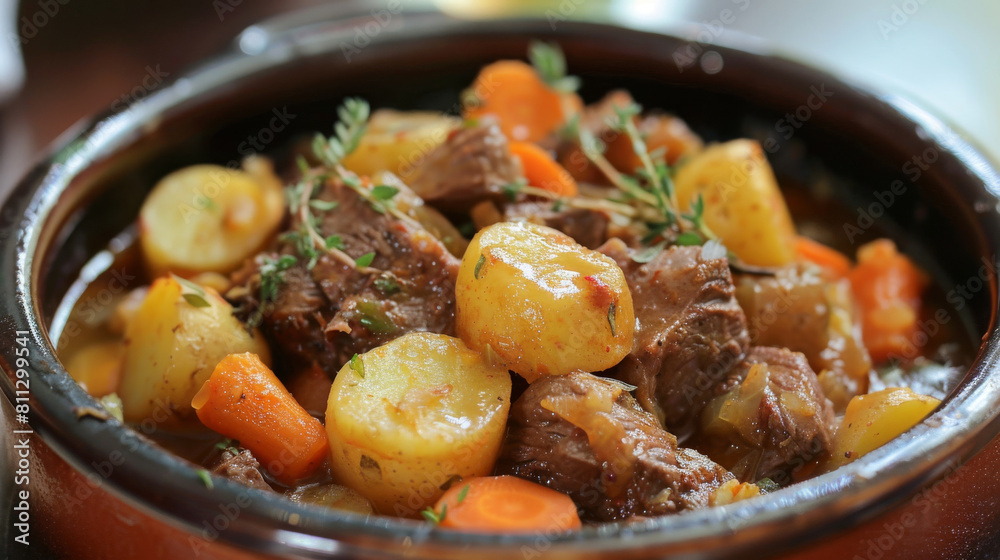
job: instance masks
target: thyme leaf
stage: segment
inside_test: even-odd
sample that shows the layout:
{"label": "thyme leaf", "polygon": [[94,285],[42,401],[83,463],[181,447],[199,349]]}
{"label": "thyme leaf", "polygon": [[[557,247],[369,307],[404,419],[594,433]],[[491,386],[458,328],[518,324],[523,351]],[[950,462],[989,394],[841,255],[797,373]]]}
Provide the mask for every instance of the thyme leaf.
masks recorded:
{"label": "thyme leaf", "polygon": [[190,293],[186,293],[182,296],[188,304],[196,308],[204,308],[211,307],[211,305],[203,296],[196,294]]}
{"label": "thyme leaf", "polygon": [[436,512],[433,508],[429,507],[421,511],[421,515],[429,522],[436,525],[439,524],[445,520],[447,515],[447,504],[443,504],[440,512]]}
{"label": "thyme leaf", "polygon": [[355,373],[359,377],[363,379],[365,378],[365,369],[364,364],[362,359],[359,355],[355,353],[350,360],[350,367]]}
{"label": "thyme leaf", "polygon": [[399,188],[387,185],[378,185],[373,187],[371,193],[372,198],[379,201],[385,201],[390,200],[398,194]]}
{"label": "thyme leaf", "polygon": [[565,57],[561,49],[557,44],[534,41],[529,46],[528,57],[539,76],[549,87],[560,92],[567,93],[575,92],[580,86],[580,78],[566,75],[567,67]]}
{"label": "thyme leaf", "polygon": [[481,270],[484,265],[486,261],[485,255],[481,254],[475,266],[474,271],[474,278],[479,280]]}
{"label": "thyme leaf", "polygon": [[212,489],[214,486],[210,473],[204,469],[198,469],[197,474],[198,477],[204,486],[208,489]]}
{"label": "thyme leaf", "polygon": [[369,252],[354,260],[358,267],[367,267],[372,264],[375,256],[375,252]]}
{"label": "thyme leaf", "polygon": [[613,301],[609,306],[608,315],[608,320],[611,331],[612,336],[615,337],[617,336],[616,321],[615,313],[616,309],[616,305]]}

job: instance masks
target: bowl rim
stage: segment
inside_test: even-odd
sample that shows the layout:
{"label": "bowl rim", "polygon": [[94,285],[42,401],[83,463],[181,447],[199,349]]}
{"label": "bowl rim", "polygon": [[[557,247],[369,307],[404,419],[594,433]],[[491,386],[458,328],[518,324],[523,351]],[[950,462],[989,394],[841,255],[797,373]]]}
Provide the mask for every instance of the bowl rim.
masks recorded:
{"label": "bowl rim", "polygon": [[[15,271],[0,278],[0,306],[12,319],[9,331],[26,331],[34,350],[31,376],[42,382],[32,386],[32,425],[43,441],[79,472],[93,471],[90,465],[128,446],[128,459],[103,482],[106,488],[129,505],[175,527],[197,534],[203,527],[197,522],[215,515],[219,504],[240,503],[240,497],[251,496],[251,502],[219,537],[222,542],[259,551],[312,557],[366,551],[447,555],[467,553],[504,555],[538,543],[539,535],[497,535],[438,531],[422,522],[339,513],[291,503],[279,495],[252,491],[230,480],[216,479],[213,489],[204,486],[194,466],[154,446],[118,422],[76,417],[73,407],[94,401],[64,372],[42,322],[38,292],[43,258],[34,258],[54,243],[49,225],[64,190],[78,174],[127,145],[161,114],[197,100],[222,84],[331,47],[366,19],[363,13],[357,19],[345,18],[285,29],[254,54],[231,49],[117,112],[106,112],[71,129],[57,140],[48,154],[7,197],[0,220],[0,268]],[[928,420],[883,447],[842,468],[753,500],[635,523],[611,523],[564,534],[543,536],[552,550],[577,555],[683,548],[721,554],[764,546],[774,551],[773,534],[786,535],[785,549],[869,519],[905,499],[912,491],[957,467],[1000,432],[1000,380],[989,379],[1000,358],[997,277],[990,276],[990,318],[986,336],[962,385]],[[732,39],[715,50],[761,58],[763,64],[778,64],[824,77],[876,103],[926,135],[926,139],[954,156],[996,208],[1000,177],[988,159],[936,117],[900,96],[876,93],[783,58],[761,54],[758,42],[742,50]],[[559,39],[563,34],[669,36],[619,25],[565,21],[557,34],[543,18],[510,18],[488,21],[461,21],[433,11],[403,12],[408,25],[374,39],[385,45],[472,33]],[[6,398],[14,403],[14,387],[8,378],[1,383]],[[1000,235],[982,240],[994,256]],[[13,376],[13,358],[2,365]]]}

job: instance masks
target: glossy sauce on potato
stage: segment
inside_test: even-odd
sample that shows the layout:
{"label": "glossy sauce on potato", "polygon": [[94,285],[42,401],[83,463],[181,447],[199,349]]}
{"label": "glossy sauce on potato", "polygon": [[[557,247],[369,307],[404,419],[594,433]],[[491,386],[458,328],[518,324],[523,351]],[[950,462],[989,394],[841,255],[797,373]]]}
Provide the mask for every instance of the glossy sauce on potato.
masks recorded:
{"label": "glossy sauce on potato", "polygon": [[635,320],[632,298],[620,267],[607,256],[582,247],[566,235],[548,227],[522,222],[502,222],[484,229],[475,236],[463,258],[456,287],[456,322],[459,336],[475,349],[497,356],[501,362],[531,382],[542,375],[558,375],[578,371],[601,371],[618,363],[632,348]]}

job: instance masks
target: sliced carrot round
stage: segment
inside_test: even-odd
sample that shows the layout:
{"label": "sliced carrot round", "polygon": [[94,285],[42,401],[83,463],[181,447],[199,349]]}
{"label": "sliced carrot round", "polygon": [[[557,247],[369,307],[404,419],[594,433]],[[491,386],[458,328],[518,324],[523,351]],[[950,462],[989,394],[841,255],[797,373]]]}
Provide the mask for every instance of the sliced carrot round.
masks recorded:
{"label": "sliced carrot round", "polygon": [[523,479],[510,476],[495,476],[469,479],[456,484],[445,493],[436,504],[435,511],[443,517],[440,526],[459,530],[489,532],[528,532],[538,530],[548,530],[565,531],[579,528],[581,524],[575,504],[567,495]]}

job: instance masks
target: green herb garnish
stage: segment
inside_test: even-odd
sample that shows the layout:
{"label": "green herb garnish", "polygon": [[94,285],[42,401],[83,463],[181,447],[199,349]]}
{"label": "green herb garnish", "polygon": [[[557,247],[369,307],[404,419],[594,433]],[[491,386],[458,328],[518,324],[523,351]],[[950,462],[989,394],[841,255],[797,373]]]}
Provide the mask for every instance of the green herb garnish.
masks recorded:
{"label": "green herb garnish", "polygon": [[369,252],[355,259],[356,266],[361,267],[367,267],[372,264],[375,257],[375,252]]}
{"label": "green herb garnish", "polygon": [[330,168],[336,168],[343,159],[357,148],[367,128],[367,121],[370,114],[370,107],[366,100],[358,98],[346,98],[338,110],[339,121],[335,124],[333,136],[326,138],[321,135],[317,135],[313,143],[313,150],[323,163]]}
{"label": "green herb garnish", "polygon": [[567,67],[565,57],[559,46],[554,43],[546,43],[534,40],[529,46],[528,57],[541,79],[551,88],[564,93],[573,93],[580,87],[580,78],[566,75]]}
{"label": "green herb garnish", "polygon": [[345,248],[344,244],[340,235],[331,235],[325,239],[325,245],[329,250],[330,248],[343,251]]}
{"label": "green herb garnish", "polygon": [[612,336],[615,337],[616,335],[616,320],[615,313],[616,309],[616,305],[613,301],[609,306],[608,315],[608,322],[610,326]]}
{"label": "green herb garnish", "polygon": [[197,294],[185,293],[183,297],[187,303],[196,308],[202,308],[211,307],[211,304],[203,297]]}
{"label": "green herb garnish", "polygon": [[508,200],[512,202],[516,200],[517,196],[524,188],[527,183],[523,180],[512,182],[501,186],[501,190]]}
{"label": "green herb garnish", "polygon": [[780,489],[780,485],[771,479],[769,478],[763,478],[756,482],[756,485],[762,493],[767,494],[776,491]]}
{"label": "green herb garnish", "polygon": [[447,513],[447,504],[443,504],[440,513],[436,512],[433,508],[429,507],[422,511],[421,510],[421,515],[429,522],[436,525],[439,524],[445,520]]}
{"label": "green herb garnish", "polygon": [[381,277],[373,280],[373,284],[383,295],[392,295],[401,291],[401,287],[393,278]]}
{"label": "green herb garnish", "polygon": [[321,211],[329,211],[334,209],[340,204],[336,201],[328,201],[316,199],[311,199],[309,202],[309,206],[314,209]]}
{"label": "green herb garnish", "polygon": [[350,360],[350,367],[360,378],[365,379],[365,369],[364,364],[362,359],[359,355],[355,353]]}
{"label": "green herb garnish", "polygon": [[481,270],[484,265],[486,261],[485,255],[481,254],[478,259],[474,269],[474,278],[479,280]]}
{"label": "green herb garnish", "polygon": [[682,232],[676,239],[675,242],[676,245],[685,246],[696,246],[701,245],[704,241],[700,235],[692,231]]}
{"label": "green herb garnish", "polygon": [[666,247],[666,242],[660,242],[655,245],[643,248],[635,252],[631,257],[633,261],[642,264],[648,263],[657,257]]}
{"label": "green herb garnish", "polygon": [[467,485],[461,489],[457,497],[456,505],[460,504],[464,501],[468,494],[470,487],[471,486]]}
{"label": "green herb garnish", "polygon": [[374,199],[380,201],[386,201],[391,199],[397,195],[400,190],[396,187],[385,185],[378,185],[372,188],[371,194]]}
{"label": "green herb garnish", "polygon": [[214,486],[210,473],[204,469],[197,469],[197,475],[203,484],[207,489],[212,489]]}

